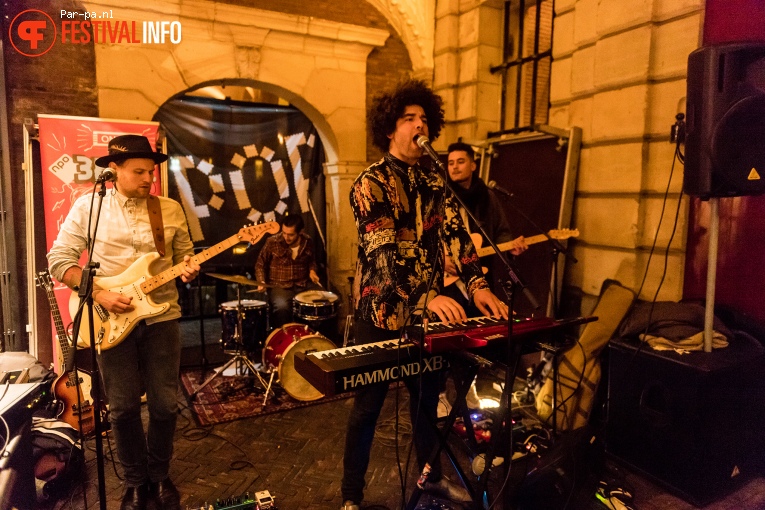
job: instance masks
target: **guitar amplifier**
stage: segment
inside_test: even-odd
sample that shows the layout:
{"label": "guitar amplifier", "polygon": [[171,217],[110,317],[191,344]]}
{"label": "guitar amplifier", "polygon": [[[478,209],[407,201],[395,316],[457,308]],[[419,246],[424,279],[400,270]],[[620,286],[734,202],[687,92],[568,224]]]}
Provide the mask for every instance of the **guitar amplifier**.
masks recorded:
{"label": "guitar amplifier", "polygon": [[32,453],[31,432],[32,416],[34,412],[49,401],[49,384],[33,383],[21,383],[3,386],[0,392],[5,392],[0,400],[0,415],[8,427],[0,427],[0,444],[4,444],[4,453],[0,461],[0,510],[13,508],[32,509],[36,500]]}
{"label": "guitar amplifier", "polygon": [[646,345],[638,352],[637,341],[613,340],[609,348],[608,416],[606,430],[606,451],[633,468],[648,475],[685,499],[700,506],[723,495],[754,471],[764,450],[762,433],[765,423],[765,348],[748,334],[739,334],[730,341],[729,347],[715,350],[711,353],[697,352],[682,355],[672,351],[655,351]]}

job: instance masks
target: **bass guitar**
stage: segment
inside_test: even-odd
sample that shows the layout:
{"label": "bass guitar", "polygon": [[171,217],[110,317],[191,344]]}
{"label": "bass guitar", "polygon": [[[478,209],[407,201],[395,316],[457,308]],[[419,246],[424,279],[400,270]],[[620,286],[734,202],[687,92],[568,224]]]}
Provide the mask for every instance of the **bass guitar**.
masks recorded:
{"label": "bass guitar", "polygon": [[[142,319],[159,315],[170,307],[169,303],[156,304],[149,294],[156,289],[180,276],[186,262],[182,262],[156,275],[152,275],[152,264],[160,258],[159,253],[153,252],[141,256],[120,274],[115,276],[94,278],[94,288],[119,293],[132,298],[133,311],[118,314],[109,312],[100,305],[94,304],[94,329],[97,337],[93,343],[90,338],[88,328],[82,327],[79,334],[79,342],[89,346],[93,345],[100,350],[107,350],[120,344]],[[277,233],[280,228],[279,223],[274,221],[261,224],[246,226],[236,234],[213,246],[191,257],[191,261],[201,264],[240,242],[256,243],[266,233]],[[75,291],[70,295],[69,308],[72,318],[79,308],[79,297]],[[88,313],[86,308],[83,313],[82,324],[88,324]]]}
{"label": "bass guitar", "polygon": [[[491,246],[481,248],[483,240],[482,236],[477,233],[471,233],[470,235],[476,248],[479,257],[483,257],[495,254],[495,249]],[[578,229],[560,229],[556,230],[550,230],[547,234],[550,238],[558,240],[565,240],[572,237],[578,237],[579,233]],[[528,246],[542,242],[547,241],[548,237],[542,234],[524,238]],[[514,239],[497,245],[501,252],[513,250],[516,246]],[[444,280],[444,287],[452,284],[460,278],[458,275],[445,275]],[[482,268],[484,273],[488,272],[488,268]]]}
{"label": "bass guitar", "polygon": [[53,384],[53,392],[62,407],[57,417],[76,429],[81,429],[83,436],[87,437],[94,433],[95,426],[94,415],[94,409],[89,399],[92,387],[91,376],[85,371],[78,369],[76,378],[71,366],[70,342],[63,323],[54,291],[54,283],[47,269],[38,273],[35,279],[37,285],[45,290],[51,311],[60,348],[59,357],[60,374]]}

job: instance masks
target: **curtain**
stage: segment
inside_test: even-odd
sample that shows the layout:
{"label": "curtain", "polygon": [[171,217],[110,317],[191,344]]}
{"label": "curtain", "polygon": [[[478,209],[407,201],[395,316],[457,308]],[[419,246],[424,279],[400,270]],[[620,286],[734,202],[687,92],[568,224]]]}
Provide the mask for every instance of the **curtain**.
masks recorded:
{"label": "curtain", "polygon": [[[166,131],[169,160],[168,165],[168,195],[181,203],[186,214],[195,247],[209,247],[233,235],[246,224],[264,221],[280,221],[285,214],[302,214],[306,232],[316,244],[317,261],[322,267],[327,257],[323,242],[325,227],[325,201],[323,167],[324,157],[323,149],[312,122],[295,107],[183,96],[169,101],[161,107],[155,117]],[[246,266],[251,270],[264,239],[242,253],[236,254],[229,250],[210,261],[214,265]]]}

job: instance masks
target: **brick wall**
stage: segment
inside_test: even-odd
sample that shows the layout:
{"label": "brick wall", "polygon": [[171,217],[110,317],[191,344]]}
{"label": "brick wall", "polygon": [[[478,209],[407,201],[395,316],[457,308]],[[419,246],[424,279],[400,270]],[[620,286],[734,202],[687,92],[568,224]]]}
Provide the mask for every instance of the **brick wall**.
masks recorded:
{"label": "brick wall", "polygon": [[441,136],[434,145],[439,150],[445,150],[448,144],[460,137],[469,140],[485,138],[487,133],[498,128],[500,83],[499,75],[491,75],[489,68],[502,62],[502,30],[503,10],[501,4],[483,0],[464,2],[438,0],[436,4],[436,28],[434,46],[434,89],[444,98],[446,124]]}
{"label": "brick wall", "polygon": [[[12,305],[17,307],[22,324],[16,325],[16,345],[10,347],[14,350],[27,349],[27,339],[23,327],[27,317],[26,264],[26,251],[24,243],[27,219],[25,214],[24,183],[25,174],[21,170],[24,152],[22,126],[27,118],[35,122],[38,113],[84,116],[97,116],[97,105],[94,49],[92,45],[65,45],[57,44],[46,54],[35,58],[24,56],[14,50],[8,40],[8,23],[26,7],[16,2],[4,2],[0,7],[2,14],[3,55],[5,62],[5,71],[10,152],[8,156],[11,168],[12,206],[13,211],[16,249],[15,257],[11,256],[9,261],[11,276],[18,289],[18,300]],[[36,218],[38,238],[35,243],[39,251],[36,255],[37,267],[45,267],[45,242],[42,215]],[[61,9],[86,11],[81,4],[67,0],[53,0],[45,4],[45,12],[54,13]],[[43,303],[37,327],[41,338],[50,338],[50,322],[46,307]],[[49,361],[51,346],[46,342],[41,342],[39,355],[42,362]]]}

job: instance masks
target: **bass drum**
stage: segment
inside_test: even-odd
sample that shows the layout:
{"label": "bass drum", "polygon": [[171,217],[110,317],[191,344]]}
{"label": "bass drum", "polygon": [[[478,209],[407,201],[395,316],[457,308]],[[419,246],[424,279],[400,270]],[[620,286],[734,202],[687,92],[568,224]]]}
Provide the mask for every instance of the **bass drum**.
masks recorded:
{"label": "bass drum", "polygon": [[274,330],[267,338],[263,352],[263,367],[269,370],[277,370],[279,383],[289,396],[301,401],[311,401],[316,400],[324,396],[294,369],[294,356],[298,351],[303,353],[328,350],[337,347],[330,340],[322,335],[318,334],[306,325],[295,323],[289,323]]}

